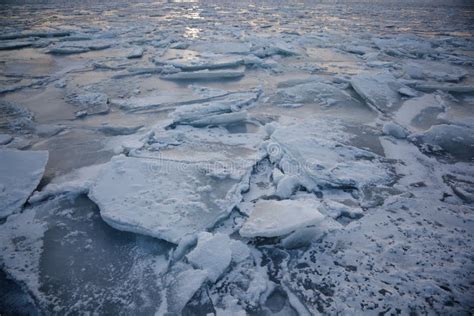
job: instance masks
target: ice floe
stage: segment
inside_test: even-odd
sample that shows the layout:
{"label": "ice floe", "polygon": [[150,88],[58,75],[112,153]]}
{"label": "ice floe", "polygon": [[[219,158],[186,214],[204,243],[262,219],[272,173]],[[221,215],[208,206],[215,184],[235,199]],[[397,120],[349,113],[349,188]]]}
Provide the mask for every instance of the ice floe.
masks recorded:
{"label": "ice floe", "polygon": [[384,112],[388,111],[397,105],[401,98],[401,97],[398,91],[402,86],[390,73],[378,73],[376,74],[361,74],[351,77],[351,84],[355,91],[367,102],[378,110]]}
{"label": "ice floe", "polygon": [[1,180],[0,201],[0,219],[22,209],[23,205],[39,183],[43,175],[48,159],[48,151],[22,151],[6,149],[0,149],[0,176]]}

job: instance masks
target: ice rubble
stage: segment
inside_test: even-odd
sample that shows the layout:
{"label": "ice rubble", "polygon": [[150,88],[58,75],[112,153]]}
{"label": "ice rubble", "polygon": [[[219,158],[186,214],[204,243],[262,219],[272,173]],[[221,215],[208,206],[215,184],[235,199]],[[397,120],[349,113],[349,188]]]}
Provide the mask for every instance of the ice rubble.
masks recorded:
{"label": "ice rubble", "polygon": [[258,200],[255,204],[255,206],[250,215],[242,227],[239,232],[242,237],[273,237],[286,235],[298,229],[318,224],[324,219],[323,215],[319,212],[320,204],[310,200],[306,201],[288,200],[277,201],[271,200]]}
{"label": "ice rubble", "polygon": [[233,178],[220,178],[212,175],[207,165],[185,161],[160,160],[119,156],[112,159],[110,163],[106,165],[90,190],[89,196],[100,208],[102,218],[112,226],[118,229],[152,236],[166,240],[173,243],[178,243],[184,236],[197,233],[211,227],[220,219],[227,215],[240,200],[243,188],[244,179],[248,178],[250,170],[243,169],[233,170]]}
{"label": "ice rubble", "polygon": [[19,211],[30,195],[39,183],[43,175],[48,159],[48,151],[22,151],[6,149],[0,149],[0,177],[1,181],[0,188],[0,218],[5,217],[17,211]]}

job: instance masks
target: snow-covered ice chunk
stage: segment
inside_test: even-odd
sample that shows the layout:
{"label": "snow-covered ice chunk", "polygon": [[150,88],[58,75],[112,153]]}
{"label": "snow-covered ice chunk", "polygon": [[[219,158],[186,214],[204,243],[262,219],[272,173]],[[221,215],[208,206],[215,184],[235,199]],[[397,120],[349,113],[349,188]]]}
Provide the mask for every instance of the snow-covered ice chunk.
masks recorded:
{"label": "snow-covered ice chunk", "polygon": [[189,262],[194,266],[207,272],[208,278],[214,283],[228,267],[232,259],[231,240],[227,235],[218,233],[214,235],[207,232],[202,232],[198,234],[198,241],[196,247],[186,256]]}
{"label": "snow-covered ice chunk", "polygon": [[402,86],[391,74],[383,72],[385,73],[369,74],[360,74],[356,75],[351,78],[351,84],[355,91],[366,101],[380,111],[385,112],[397,104],[401,100],[398,91]]}
{"label": "snow-covered ice chunk", "polygon": [[382,130],[385,135],[389,135],[399,139],[403,139],[407,137],[407,131],[401,126],[393,122],[388,122],[383,125],[383,126]]}
{"label": "snow-covered ice chunk", "polygon": [[284,200],[280,201],[272,200],[260,200],[255,203],[254,209],[240,230],[240,235],[244,237],[273,237],[286,235],[298,229],[318,224],[325,218],[319,211],[321,205],[315,201],[309,200],[304,201],[292,200]]}
{"label": "snow-covered ice chunk", "polygon": [[209,70],[204,70],[192,71],[184,72],[180,72],[172,74],[164,75],[161,76],[162,79],[171,80],[205,80],[228,79],[235,79],[243,77],[246,71],[237,69],[235,70]]}
{"label": "snow-covered ice chunk", "polygon": [[468,74],[467,71],[459,67],[449,64],[444,63],[437,61],[417,60],[419,61],[414,61],[408,62],[403,65],[403,71],[412,79],[419,79],[424,80],[429,79],[433,79],[437,81],[459,81]]}
{"label": "snow-covered ice chunk", "polygon": [[30,195],[39,183],[43,175],[48,158],[48,151],[22,151],[6,149],[0,149],[0,218],[6,217],[16,211],[20,210],[23,205],[27,200]]}
{"label": "snow-covered ice chunk", "polygon": [[193,163],[185,161],[170,161],[162,159],[131,158],[122,156],[114,158],[106,165],[90,190],[89,197],[99,206],[102,218],[112,226],[118,229],[148,235],[166,240],[173,243],[178,243],[186,235],[198,233],[212,227],[217,221],[227,215],[241,199],[242,182],[248,177],[251,170],[251,164],[248,170],[240,170],[238,175],[234,172],[235,178],[212,176],[217,171],[205,164]]}

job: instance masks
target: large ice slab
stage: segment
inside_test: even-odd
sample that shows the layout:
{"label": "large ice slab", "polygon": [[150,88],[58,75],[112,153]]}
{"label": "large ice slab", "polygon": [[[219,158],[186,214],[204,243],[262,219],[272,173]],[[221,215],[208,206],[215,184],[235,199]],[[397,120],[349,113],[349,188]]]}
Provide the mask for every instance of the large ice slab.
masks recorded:
{"label": "large ice slab", "polygon": [[134,158],[120,156],[114,158],[104,169],[90,190],[89,196],[100,208],[102,218],[112,226],[118,229],[148,235],[166,240],[173,243],[178,243],[184,236],[197,233],[211,227],[220,219],[227,215],[241,199],[242,180],[250,175],[244,169],[239,178],[216,177],[212,175],[213,169],[204,164],[165,160]]}
{"label": "large ice slab", "polygon": [[444,81],[452,81],[456,82],[460,80],[468,74],[467,71],[457,66],[436,61],[419,60],[408,62],[403,65],[403,69],[406,74],[412,79],[419,79],[423,80],[430,79],[443,82]]}
{"label": "large ice slab", "polygon": [[30,195],[39,183],[43,175],[48,158],[48,151],[23,151],[4,149],[0,149],[0,218],[5,217],[20,209],[27,200]]}
{"label": "large ice slab", "polygon": [[258,200],[250,216],[239,231],[241,236],[246,237],[273,237],[286,235],[298,229],[318,224],[325,218],[319,211],[321,204],[314,201],[308,200],[304,201],[292,200],[284,200],[280,201],[272,200]]}
{"label": "large ice slab", "polygon": [[396,79],[391,74],[382,72],[384,73],[370,74],[360,74],[352,77],[350,82],[355,91],[370,105],[383,112],[388,110],[396,105],[400,101],[401,97],[398,91],[402,85],[398,83]]}

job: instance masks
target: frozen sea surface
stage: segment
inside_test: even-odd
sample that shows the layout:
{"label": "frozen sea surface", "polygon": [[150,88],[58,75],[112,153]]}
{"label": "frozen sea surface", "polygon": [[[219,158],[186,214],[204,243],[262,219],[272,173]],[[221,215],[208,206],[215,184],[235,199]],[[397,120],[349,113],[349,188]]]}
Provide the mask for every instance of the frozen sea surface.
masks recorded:
{"label": "frozen sea surface", "polygon": [[443,314],[470,315],[474,310],[474,9],[470,1],[380,1],[137,1],[2,1],[0,14],[0,314],[27,315],[105,314],[124,315],[194,315]]}

